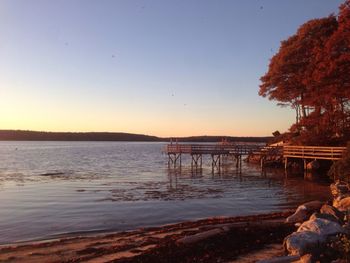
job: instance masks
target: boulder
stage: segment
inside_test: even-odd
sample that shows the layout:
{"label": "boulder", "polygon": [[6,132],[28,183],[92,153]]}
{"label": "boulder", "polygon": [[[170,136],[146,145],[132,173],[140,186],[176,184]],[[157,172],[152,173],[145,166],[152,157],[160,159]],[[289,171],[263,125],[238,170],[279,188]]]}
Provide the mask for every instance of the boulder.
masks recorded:
{"label": "boulder", "polygon": [[313,220],[317,218],[325,219],[331,221],[332,221],[341,225],[342,225],[342,221],[334,216],[334,215],[323,213],[318,213],[317,212],[313,213],[310,217],[309,220]]}
{"label": "boulder", "polygon": [[339,200],[339,198],[335,199],[333,203],[333,207],[334,205],[338,210],[343,212],[344,211],[350,210],[350,197],[346,197],[344,198]]}
{"label": "boulder", "polygon": [[348,197],[350,194],[350,192],[348,186],[345,184],[343,184],[338,182],[330,185],[331,192],[334,198],[338,198],[343,199],[344,197]]}
{"label": "boulder", "polygon": [[348,263],[348,261],[344,259],[337,259],[335,260],[334,260],[330,263]]}
{"label": "boulder", "polygon": [[299,206],[296,210],[296,211],[293,215],[289,216],[286,220],[287,223],[296,223],[305,221],[308,218],[309,214],[309,213],[305,207],[301,206]]}
{"label": "boulder", "polygon": [[315,214],[311,219],[305,222],[299,227],[297,231],[288,236],[284,240],[284,247],[288,252],[289,254],[302,256],[309,253],[313,254],[320,251],[327,241],[328,238],[335,235],[340,233],[344,233],[345,231],[340,224],[334,221],[329,220],[322,218],[317,218]]}
{"label": "boulder", "polygon": [[304,254],[313,253],[318,250],[320,249],[320,248],[326,241],[325,237],[315,232],[309,231],[304,231],[300,232],[295,232],[287,236],[284,240],[283,245],[286,251],[291,255],[296,255],[303,256]]}
{"label": "boulder", "polygon": [[275,258],[260,260],[254,262],[256,263],[290,263],[295,262],[293,263],[299,262],[300,256],[296,255],[291,255],[293,256],[289,256],[273,257]]}
{"label": "boulder", "polygon": [[332,206],[338,209],[339,211],[340,204],[340,200],[342,199],[338,198],[334,198],[333,201]]}
{"label": "boulder", "polygon": [[341,212],[336,208],[332,206],[326,204],[322,206],[320,210],[321,213],[326,214],[332,215],[336,218],[342,223],[343,223],[344,219],[344,213]]}
{"label": "boulder", "polygon": [[314,260],[312,254],[306,254],[302,256],[298,262],[299,263],[312,263],[316,261]]}
{"label": "boulder", "polygon": [[299,223],[304,221],[308,219],[312,213],[317,212],[319,211],[323,204],[322,202],[318,201],[311,201],[301,205],[297,208],[295,213],[287,218],[286,221],[288,223]]}
{"label": "boulder", "polygon": [[344,233],[345,231],[339,223],[325,219],[321,218],[314,218],[314,219],[306,221],[298,228],[297,232],[312,232],[316,233],[320,235],[324,238],[327,238],[328,236],[335,235],[340,233]]}

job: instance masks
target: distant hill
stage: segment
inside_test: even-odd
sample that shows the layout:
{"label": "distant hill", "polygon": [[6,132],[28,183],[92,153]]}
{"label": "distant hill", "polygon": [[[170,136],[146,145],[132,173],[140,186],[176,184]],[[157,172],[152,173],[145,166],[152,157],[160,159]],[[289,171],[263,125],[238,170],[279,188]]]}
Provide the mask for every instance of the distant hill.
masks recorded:
{"label": "distant hill", "polygon": [[[47,132],[35,131],[13,130],[0,130],[0,141],[155,141],[153,142],[160,141],[169,142],[171,138],[163,138],[159,137],[140,134],[136,134],[117,132]],[[189,137],[181,137],[177,138],[177,142],[219,142],[224,138],[231,142],[265,142],[269,141],[273,137],[242,137],[220,136],[193,136]],[[175,139],[172,140],[175,142]]]}
{"label": "distant hill", "polygon": [[155,136],[151,136],[139,134],[122,133],[106,132],[42,132],[34,131],[12,130],[0,130],[0,140],[7,140],[30,141],[160,141],[161,139]]}

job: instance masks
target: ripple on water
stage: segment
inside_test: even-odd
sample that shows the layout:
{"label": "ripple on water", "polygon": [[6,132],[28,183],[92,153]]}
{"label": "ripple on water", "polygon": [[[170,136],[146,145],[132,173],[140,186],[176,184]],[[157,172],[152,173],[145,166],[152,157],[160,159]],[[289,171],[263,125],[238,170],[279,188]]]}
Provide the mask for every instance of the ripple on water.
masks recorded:
{"label": "ripple on water", "polygon": [[225,166],[221,174],[211,173],[210,160],[203,158],[203,170],[191,172],[189,159],[183,158],[183,169],[167,169],[166,156],[160,154],[163,144],[157,143],[93,142],[0,142],[0,158],[1,162],[0,175],[0,243],[39,238],[46,238],[62,233],[88,231],[92,229],[123,230],[144,226],[177,222],[181,220],[190,220],[213,216],[245,215],[259,212],[264,213],[294,207],[301,202],[316,199],[325,199],[330,195],[326,183],[305,181],[301,175],[294,177],[286,177],[283,171],[272,170],[261,173],[259,166],[243,164],[241,175],[232,165]]}

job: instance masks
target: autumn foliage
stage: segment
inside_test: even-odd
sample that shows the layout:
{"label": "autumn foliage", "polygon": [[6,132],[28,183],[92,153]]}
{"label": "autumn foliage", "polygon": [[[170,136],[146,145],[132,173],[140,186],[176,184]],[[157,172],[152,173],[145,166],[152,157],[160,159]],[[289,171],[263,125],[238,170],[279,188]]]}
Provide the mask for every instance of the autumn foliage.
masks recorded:
{"label": "autumn foliage", "polygon": [[314,145],[334,145],[341,144],[350,139],[350,0],[346,0],[339,8],[339,15],[331,15],[327,17],[310,20],[299,27],[296,34],[283,41],[277,54],[272,57],[267,73],[261,79],[259,95],[277,101],[280,106],[288,106],[294,109],[296,114],[296,120],[290,129],[294,143]]}

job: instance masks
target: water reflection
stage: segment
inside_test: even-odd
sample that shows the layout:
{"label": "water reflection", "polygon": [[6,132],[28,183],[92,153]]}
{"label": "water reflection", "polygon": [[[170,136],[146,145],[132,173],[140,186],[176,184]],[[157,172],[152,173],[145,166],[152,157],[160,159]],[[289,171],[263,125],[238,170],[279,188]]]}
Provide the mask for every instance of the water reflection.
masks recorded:
{"label": "water reflection", "polygon": [[259,165],[248,164],[243,162],[240,168],[236,167],[234,160],[224,161],[220,170],[212,171],[210,158],[203,158],[203,168],[191,169],[190,159],[183,158],[181,167],[167,167],[167,157],[161,155],[162,144],[152,143],[37,142],[1,142],[0,153],[1,164],[0,173],[0,243],[53,235],[64,232],[90,231],[92,229],[117,230],[125,230],[137,227],[177,222],[183,220],[191,220],[211,216],[228,216],[264,213],[295,207],[301,202],[317,199],[326,200],[329,196],[327,182],[321,180],[315,175],[304,177],[302,173],[285,173],[284,169],[261,169]]}

